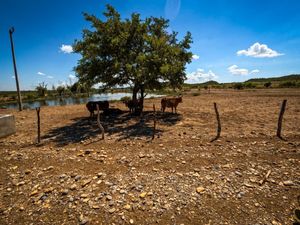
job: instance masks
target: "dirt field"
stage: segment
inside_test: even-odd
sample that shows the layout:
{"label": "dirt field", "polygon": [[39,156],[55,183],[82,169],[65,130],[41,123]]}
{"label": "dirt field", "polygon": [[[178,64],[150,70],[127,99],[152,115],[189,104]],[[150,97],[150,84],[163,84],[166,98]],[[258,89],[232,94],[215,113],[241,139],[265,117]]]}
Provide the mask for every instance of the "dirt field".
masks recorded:
{"label": "dirt field", "polygon": [[[145,103],[145,112],[142,120],[127,113],[103,119],[106,132],[105,141],[101,140],[95,119],[90,123],[85,105],[81,105],[41,108],[41,116],[42,146],[36,146],[36,110],[27,110],[20,112],[1,109],[0,114],[12,113],[16,116],[17,134],[0,139],[0,224],[159,224],[212,224],[261,224],[272,225],[293,223],[293,210],[298,206],[297,197],[300,193],[300,91],[296,89],[282,90],[271,90],[237,91],[212,90],[211,94],[203,91],[199,96],[185,95],[178,109],[178,114],[172,114],[168,108],[165,114],[158,112],[158,129],[155,139],[151,141],[153,123],[152,116],[152,103],[160,109],[160,99],[148,99]],[[275,137],[279,110],[283,99],[288,100],[284,116],[282,133],[286,142]],[[216,136],[216,122],[213,101],[218,104],[222,126],[221,138],[214,142],[209,142]],[[111,103],[112,106],[125,110],[123,103]]]}

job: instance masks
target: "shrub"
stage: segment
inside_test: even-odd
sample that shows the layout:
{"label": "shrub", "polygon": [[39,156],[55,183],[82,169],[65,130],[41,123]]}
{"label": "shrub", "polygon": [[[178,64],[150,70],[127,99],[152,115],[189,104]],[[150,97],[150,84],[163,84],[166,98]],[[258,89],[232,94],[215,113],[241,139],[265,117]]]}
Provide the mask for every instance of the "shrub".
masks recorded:
{"label": "shrub", "polygon": [[297,86],[295,81],[286,81],[281,83],[280,82],[279,87],[285,88],[296,87]]}
{"label": "shrub", "polygon": [[250,82],[246,82],[245,84],[244,82],[244,87],[247,88],[256,88],[256,85]]}
{"label": "shrub", "polygon": [[125,102],[131,100],[131,97],[127,96],[125,96],[121,98],[120,101]]}
{"label": "shrub", "polygon": [[26,97],[28,100],[32,100],[36,98],[35,94],[31,93],[28,93],[26,96]]}
{"label": "shrub", "polygon": [[233,86],[234,89],[240,90],[244,88],[244,85],[241,83],[235,83]]}
{"label": "shrub", "polygon": [[271,87],[272,83],[270,82],[266,82],[264,85],[264,87],[268,88]]}

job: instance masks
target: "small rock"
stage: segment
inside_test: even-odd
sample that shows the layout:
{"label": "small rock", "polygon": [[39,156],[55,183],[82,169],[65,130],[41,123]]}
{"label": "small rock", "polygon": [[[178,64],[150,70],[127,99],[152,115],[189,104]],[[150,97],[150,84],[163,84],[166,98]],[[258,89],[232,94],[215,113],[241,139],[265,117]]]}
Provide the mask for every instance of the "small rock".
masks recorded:
{"label": "small rock", "polygon": [[290,186],[294,185],[293,181],[289,180],[285,181],[283,181],[283,184],[286,186]]}
{"label": "small rock", "polygon": [[61,191],[62,196],[63,195],[67,195],[69,191],[68,189],[65,189]]}
{"label": "small rock", "polygon": [[92,179],[88,179],[84,181],[83,182],[81,186],[84,187],[90,183],[91,183]]}
{"label": "small rock", "polygon": [[196,192],[201,194],[202,193],[205,191],[205,188],[201,186],[200,186],[196,188]]}
{"label": "small rock", "polygon": [[145,198],[145,197],[147,194],[147,192],[144,192],[140,194],[140,198]]}
{"label": "small rock", "polygon": [[80,225],[84,225],[88,223],[89,222],[88,218],[83,217],[83,215],[80,215],[79,222]]}
{"label": "small rock", "polygon": [[130,210],[131,208],[132,207],[128,204],[126,204],[123,208],[127,210]]}
{"label": "small rock", "polygon": [[31,173],[31,171],[27,169],[26,171],[25,169],[25,174],[27,175]]}
{"label": "small rock", "polygon": [[39,193],[37,192],[39,191],[35,190],[31,192],[30,196],[34,196],[35,195]]}
{"label": "small rock", "polygon": [[81,176],[80,175],[76,175],[75,177],[75,181],[77,181],[81,179]]}
{"label": "small rock", "polygon": [[76,190],[77,186],[78,185],[74,184],[70,186],[70,190]]}
{"label": "small rock", "polygon": [[135,222],[133,221],[135,220],[131,219],[129,220],[130,224],[133,224]]}
{"label": "small rock", "polygon": [[108,212],[111,213],[111,214],[115,212],[117,210],[115,208],[111,208],[111,210],[110,208]]}

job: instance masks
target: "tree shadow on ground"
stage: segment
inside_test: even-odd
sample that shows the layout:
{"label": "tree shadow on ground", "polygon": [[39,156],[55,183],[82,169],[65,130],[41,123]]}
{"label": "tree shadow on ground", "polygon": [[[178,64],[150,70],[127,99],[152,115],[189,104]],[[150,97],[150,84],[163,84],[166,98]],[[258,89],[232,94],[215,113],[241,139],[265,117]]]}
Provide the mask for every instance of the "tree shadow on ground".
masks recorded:
{"label": "tree shadow on ground", "polygon": [[[137,116],[133,115],[128,112],[124,112],[116,114],[108,115],[101,114],[101,123],[105,130],[105,136],[110,135],[116,136],[118,140],[142,138],[151,139],[153,134],[154,115],[152,111],[145,111],[142,116]],[[87,139],[92,139],[102,135],[97,125],[96,117],[91,119],[88,117],[81,117],[72,119],[73,123],[65,126],[53,128],[46,134],[41,138],[53,141],[59,146],[65,146],[63,145],[78,143]],[[170,126],[174,125],[182,119],[182,115],[165,112],[166,113],[157,112],[156,116],[158,125],[158,129],[156,129],[156,135],[160,136],[163,132],[159,125]]]}

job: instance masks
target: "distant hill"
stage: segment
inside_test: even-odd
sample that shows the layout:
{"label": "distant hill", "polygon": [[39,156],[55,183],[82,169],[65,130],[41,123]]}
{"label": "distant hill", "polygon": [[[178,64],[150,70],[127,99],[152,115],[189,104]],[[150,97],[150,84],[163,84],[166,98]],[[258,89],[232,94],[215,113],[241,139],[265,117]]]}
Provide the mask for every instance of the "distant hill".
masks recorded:
{"label": "distant hill", "polygon": [[273,82],[278,81],[276,82],[287,81],[300,81],[300,74],[293,74],[291,75],[284,76],[278,77],[262,78],[253,78],[246,81],[244,82]]}
{"label": "distant hill", "polygon": [[212,81],[208,81],[203,83],[199,83],[191,84],[185,83],[184,86],[189,87],[193,87],[191,88],[201,86],[203,86],[201,87],[208,86],[218,85],[221,84],[216,81],[210,80]]}

